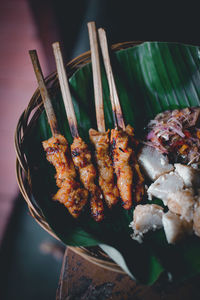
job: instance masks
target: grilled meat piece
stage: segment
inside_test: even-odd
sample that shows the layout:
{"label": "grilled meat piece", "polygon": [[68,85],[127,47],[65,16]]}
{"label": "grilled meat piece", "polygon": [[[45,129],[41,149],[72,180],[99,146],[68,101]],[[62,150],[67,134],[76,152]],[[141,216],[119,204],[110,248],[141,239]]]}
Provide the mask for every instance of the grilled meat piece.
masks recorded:
{"label": "grilled meat piece", "polygon": [[117,178],[117,184],[123,204],[124,209],[130,209],[132,205],[132,194],[133,184],[132,186],[133,178],[133,171],[131,165],[131,159],[133,151],[129,144],[129,136],[126,132],[121,129],[112,129],[111,132],[111,140],[112,152],[114,168]]}
{"label": "grilled meat piece", "polygon": [[[135,184],[134,193],[134,199],[136,203],[138,203],[142,200],[145,193],[144,184],[144,178],[141,172],[139,164],[138,164],[136,156],[135,151],[132,151],[132,157],[131,162],[132,160],[132,165],[134,172],[134,180]],[[128,135],[129,135],[132,148],[135,149],[138,145],[138,141],[135,139],[134,134],[134,128],[129,125],[127,125],[125,130]]]}
{"label": "grilled meat piece", "polygon": [[60,188],[56,194],[53,199],[58,201],[66,206],[73,217],[77,217],[80,215],[81,211],[86,203],[88,198],[88,191],[80,187],[80,184],[75,180],[76,176],[76,172],[70,153],[68,144],[66,139],[62,135],[58,134],[58,135],[54,136],[48,140],[43,142],[43,147],[46,152],[46,156],[48,161],[53,164],[56,170],[56,182],[58,187]]}
{"label": "grilled meat piece", "polygon": [[87,145],[80,137],[75,137],[72,145],[71,146],[72,160],[73,158],[74,165],[78,168],[80,176],[80,179],[86,189],[90,192],[91,196],[90,204],[91,206],[91,210],[93,218],[97,221],[101,221],[102,220],[104,216],[103,211],[104,211],[103,202],[103,196],[101,191],[99,187],[95,184],[96,176],[96,170],[92,162],[92,157]]}
{"label": "grilled meat piece", "polygon": [[61,187],[63,182],[67,177],[76,178],[76,172],[71,156],[69,146],[65,137],[59,134],[45,141],[43,141],[43,147],[46,152],[46,157],[49,162],[54,165],[54,166],[56,170],[56,182],[58,187]]}
{"label": "grilled meat piece", "polygon": [[65,205],[68,209],[71,215],[76,218],[80,215],[80,213],[85,205],[87,201],[88,197],[88,192],[87,190],[80,187],[80,184],[73,179],[69,178],[68,178],[63,181],[62,186],[58,191],[53,197],[53,200],[56,200]]}
{"label": "grilled meat piece", "polygon": [[139,164],[136,161],[134,164],[134,168],[135,174],[134,174],[136,185],[135,187],[134,198],[135,203],[137,203],[141,202],[143,198],[145,193],[144,182],[144,178],[140,170]]}
{"label": "grilled meat piece", "polygon": [[109,149],[109,130],[106,132],[102,133],[92,129],[89,130],[90,139],[95,149],[96,162],[97,164],[99,179],[99,184],[103,193],[106,202],[109,208],[110,208],[117,203],[119,195],[119,192],[117,186],[115,185],[114,178],[114,173],[112,165],[112,160],[110,156]]}

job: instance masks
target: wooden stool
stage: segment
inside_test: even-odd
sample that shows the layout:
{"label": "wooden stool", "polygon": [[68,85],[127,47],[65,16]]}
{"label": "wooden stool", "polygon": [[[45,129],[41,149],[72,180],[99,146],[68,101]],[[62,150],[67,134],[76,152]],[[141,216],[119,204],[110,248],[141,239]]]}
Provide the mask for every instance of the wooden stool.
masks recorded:
{"label": "wooden stool", "polygon": [[111,271],[105,269],[97,266],[81,257],[70,249],[66,249],[63,260],[63,262],[57,293],[56,300],[106,300],[104,299],[113,300],[129,300],[133,299],[142,300],[148,300],[152,299],[159,300],[200,300],[200,275],[180,285],[172,285],[168,284],[167,286],[163,287],[159,282],[150,287],[138,284],[137,284],[126,275]]}

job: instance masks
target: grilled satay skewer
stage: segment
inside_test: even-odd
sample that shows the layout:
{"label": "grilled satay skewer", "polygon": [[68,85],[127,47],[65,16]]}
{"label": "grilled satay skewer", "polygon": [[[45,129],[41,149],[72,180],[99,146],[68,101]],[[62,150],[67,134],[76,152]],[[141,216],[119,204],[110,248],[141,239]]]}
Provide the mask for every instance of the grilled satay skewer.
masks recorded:
{"label": "grilled satay skewer", "polygon": [[88,191],[80,187],[80,183],[76,181],[76,172],[71,156],[69,146],[66,139],[59,132],[56,118],[46,86],[40,65],[36,50],[29,51],[33,66],[36,76],[44,105],[45,110],[47,115],[51,130],[52,134],[51,138],[43,142],[43,147],[46,152],[46,156],[48,161],[53,164],[56,170],[56,182],[59,189],[55,196],[54,194],[53,200],[57,200],[65,205],[68,209],[70,213],[74,218],[78,217],[87,201],[88,197]]}
{"label": "grilled satay skewer", "polygon": [[[140,167],[138,163],[136,154],[133,150],[132,157],[132,164],[134,171],[134,178],[136,182],[136,184],[134,188],[134,201],[137,203],[141,202],[141,201],[143,198],[145,192],[144,185],[144,178],[141,172]],[[125,131],[126,129],[126,133],[130,136],[129,137],[132,149],[136,149],[139,143],[135,138],[134,130],[132,126],[128,125],[127,124]]]}
{"label": "grilled satay skewer", "polygon": [[130,209],[132,205],[132,194],[134,190],[134,198],[136,202],[141,201],[144,194],[144,186],[143,184],[144,180],[139,168],[133,148],[134,142],[134,133],[133,128],[129,125],[125,126],[124,120],[116,87],[111,65],[109,56],[108,45],[105,30],[101,28],[98,31],[101,49],[102,53],[107,76],[110,92],[110,98],[112,106],[115,128],[111,130],[111,142],[113,154],[113,160],[115,172],[117,176],[117,183],[120,193],[121,198],[125,209]]}
{"label": "grilled satay skewer", "polygon": [[94,90],[95,102],[96,113],[97,125],[98,131],[94,129],[90,129],[89,132],[90,139],[95,149],[95,156],[98,170],[99,180],[99,184],[102,190],[107,206],[110,208],[118,202],[119,192],[117,187],[114,181],[114,173],[112,165],[112,160],[110,156],[109,146],[109,138],[110,130],[105,130],[104,110],[103,97],[103,92],[101,79],[101,75],[99,55],[96,29],[95,22],[88,22],[88,28],[90,44],[93,75]]}
{"label": "grilled satay skewer", "polygon": [[103,196],[100,188],[95,183],[97,175],[96,170],[92,162],[92,156],[87,144],[83,141],[81,137],[79,136],[77,123],[73,105],[71,96],[67,77],[59,44],[58,41],[52,45],[56,62],[58,75],[59,80],[62,94],[71,133],[74,139],[71,148],[72,158],[75,165],[78,169],[81,181],[86,189],[89,191],[91,196],[90,200],[91,212],[93,217],[96,221],[100,221],[104,218],[103,210],[104,212],[103,201]]}

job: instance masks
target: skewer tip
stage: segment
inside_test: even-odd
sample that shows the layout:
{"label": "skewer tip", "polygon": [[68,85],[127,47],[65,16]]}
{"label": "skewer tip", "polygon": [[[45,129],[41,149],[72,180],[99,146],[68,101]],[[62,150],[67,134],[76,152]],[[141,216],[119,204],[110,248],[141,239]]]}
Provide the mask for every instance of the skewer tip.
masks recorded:
{"label": "skewer tip", "polygon": [[60,49],[60,44],[58,41],[53,43],[52,44],[53,49]]}
{"label": "skewer tip", "polygon": [[89,21],[88,23],[87,21],[87,26],[91,26],[91,25],[95,24],[95,21]]}
{"label": "skewer tip", "polygon": [[37,51],[34,49],[28,51],[29,53],[29,55],[32,61],[32,63],[37,60],[38,62],[38,58]]}
{"label": "skewer tip", "polygon": [[96,32],[96,25],[95,21],[91,21],[87,23],[88,30],[95,30]]}
{"label": "skewer tip", "polygon": [[49,124],[51,129],[52,135],[54,135],[58,133],[58,127],[56,118],[51,102],[44,78],[37,53],[38,52],[34,49],[35,50],[29,50],[29,54],[32,62],[33,67],[37,80],[40,92],[44,105],[44,107],[46,111]]}
{"label": "skewer tip", "polygon": [[58,77],[60,85],[62,95],[66,112],[69,125],[71,133],[73,137],[77,137],[79,136],[78,131],[78,127],[76,118],[72,101],[69,85],[66,70],[64,65],[63,58],[61,51],[60,44],[59,42],[54,42],[52,45],[56,64]]}
{"label": "skewer tip", "polygon": [[34,49],[28,51],[30,55],[38,52]]}
{"label": "skewer tip", "polygon": [[93,77],[94,95],[95,101],[96,115],[98,131],[103,132],[105,132],[104,108],[103,97],[103,93],[101,77],[101,71],[99,55],[98,40],[96,25],[94,21],[87,23],[89,36],[91,55],[92,67]]}
{"label": "skewer tip", "polygon": [[123,118],[123,116],[120,103],[118,94],[114,78],[110,60],[108,44],[106,35],[106,31],[102,28],[98,28],[98,32],[102,54],[106,71],[109,86],[110,92],[110,98],[112,106],[113,115],[114,119],[115,127],[121,127],[124,131],[125,129],[125,124]]}
{"label": "skewer tip", "polygon": [[99,28],[98,29],[98,33],[101,34],[106,34],[105,29],[101,27]]}

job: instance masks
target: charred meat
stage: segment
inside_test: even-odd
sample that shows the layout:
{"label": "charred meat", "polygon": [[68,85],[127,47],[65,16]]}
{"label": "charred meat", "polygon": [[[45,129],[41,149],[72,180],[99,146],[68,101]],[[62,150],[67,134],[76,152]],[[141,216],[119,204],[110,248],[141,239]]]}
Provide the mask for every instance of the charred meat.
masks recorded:
{"label": "charred meat", "polygon": [[140,203],[143,198],[145,192],[144,185],[144,178],[141,172],[140,167],[138,163],[135,151],[138,145],[138,141],[136,140],[133,127],[132,127],[129,125],[127,125],[125,130],[126,132],[129,136],[131,145],[133,150],[132,152],[132,156],[131,160],[134,173],[134,181],[135,185],[134,190],[134,199],[135,203]]}
{"label": "charred meat", "polygon": [[86,143],[79,137],[75,137],[72,145],[71,146],[71,152],[73,161],[75,166],[79,169],[80,179],[85,188],[90,192],[91,197],[90,202],[92,215],[93,217],[96,221],[100,221],[103,219],[104,215],[103,210],[104,212],[103,201],[103,196],[101,191],[99,187],[95,183],[97,175],[96,170],[92,162],[92,158],[91,153]]}
{"label": "charred meat", "polygon": [[118,202],[119,192],[117,187],[114,181],[114,173],[112,165],[112,160],[110,156],[109,149],[109,130],[106,132],[102,133],[97,131],[93,129],[90,129],[89,134],[90,135],[90,139],[95,149],[95,156],[98,170],[99,180],[99,184],[103,193],[106,202],[109,208],[110,208]]}
{"label": "charred meat", "polygon": [[80,187],[80,183],[76,181],[76,172],[71,156],[68,144],[66,139],[62,135],[58,134],[43,142],[43,147],[46,152],[46,156],[48,161],[53,164],[56,170],[56,182],[58,187],[60,188],[56,194],[53,199],[58,201],[62,203],[66,206],[73,217],[78,217],[86,203],[88,198],[88,191]]}
{"label": "charred meat", "polygon": [[112,129],[111,132],[111,144],[112,150],[113,162],[115,173],[117,177],[117,184],[121,198],[123,203],[123,207],[126,209],[130,209],[132,206],[133,179],[133,171],[131,165],[131,160],[133,152],[132,148],[130,146],[129,136],[126,132],[121,129]]}

